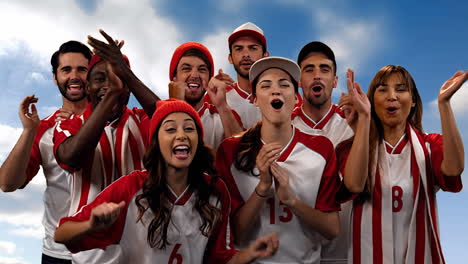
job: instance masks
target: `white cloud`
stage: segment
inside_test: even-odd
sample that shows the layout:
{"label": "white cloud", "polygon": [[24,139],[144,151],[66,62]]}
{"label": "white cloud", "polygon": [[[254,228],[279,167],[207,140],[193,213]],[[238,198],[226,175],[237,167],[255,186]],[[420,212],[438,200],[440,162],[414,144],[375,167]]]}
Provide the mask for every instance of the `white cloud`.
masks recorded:
{"label": "white cloud", "polygon": [[[379,46],[385,37],[383,25],[378,21],[358,19],[342,16],[330,9],[320,9],[316,8],[314,11],[314,17],[319,34],[317,38],[331,47],[335,53],[336,59],[338,65],[337,74],[344,76],[347,68],[353,69],[358,76],[361,68],[366,62],[370,58],[377,53]],[[338,90],[333,95],[338,96],[345,90],[346,79],[340,79],[338,86]],[[380,38],[374,38],[377,34]]]}
{"label": "white cloud", "polygon": [[223,69],[224,72],[230,74],[233,79],[236,79],[235,72],[233,66],[229,63],[228,59],[229,49],[228,42],[227,40],[231,32],[226,30],[221,30],[217,32],[207,36],[202,40],[202,43],[207,46],[211,53],[213,57],[215,64],[215,75],[219,69]]}
{"label": "white cloud", "polygon": [[16,248],[16,244],[12,243],[13,242],[4,241],[0,241],[0,254],[4,254],[11,255],[15,252]]}
{"label": "white cloud", "polygon": [[[181,34],[173,23],[154,10],[149,0],[143,0],[136,4],[132,2],[120,0],[106,0],[97,2],[96,10],[91,14],[85,13],[74,0],[55,1],[51,0],[45,1],[31,1],[22,0],[11,2],[0,2],[2,13],[0,17],[0,24],[9,26],[0,28],[2,39],[0,43],[0,56],[19,51],[19,47],[26,46],[37,63],[46,71],[50,68],[49,62],[51,54],[58,48],[60,44],[71,39],[79,40],[85,43],[87,34],[99,38],[98,28],[102,28],[114,37],[120,39],[125,39],[126,43],[122,51],[130,57],[132,68],[137,75],[161,97],[167,97],[167,86],[168,80],[167,73],[171,55],[175,47],[181,43]],[[72,9],[73,16],[69,15]]]}
{"label": "white cloud", "polygon": [[0,263],[3,264],[27,264],[30,262],[23,261],[21,257],[19,258],[13,258],[0,256]]}
{"label": "white cloud", "polygon": [[9,258],[0,256],[0,263],[5,264],[26,264],[29,262],[26,262],[20,259],[13,258]]}
{"label": "white cloud", "polygon": [[0,162],[3,163],[3,162],[6,158],[8,154],[11,150],[19,137],[22,131],[22,128],[15,128],[7,125],[1,124],[0,125]]}

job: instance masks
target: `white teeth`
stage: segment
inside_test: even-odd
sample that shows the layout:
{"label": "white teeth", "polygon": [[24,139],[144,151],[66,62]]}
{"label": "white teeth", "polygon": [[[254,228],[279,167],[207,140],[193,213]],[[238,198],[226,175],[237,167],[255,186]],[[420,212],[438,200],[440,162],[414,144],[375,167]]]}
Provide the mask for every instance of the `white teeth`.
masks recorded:
{"label": "white teeth", "polygon": [[187,150],[190,148],[187,146],[177,146],[173,149],[176,151],[180,151]]}
{"label": "white teeth", "polygon": [[201,85],[197,84],[188,84],[189,87],[193,88],[197,88]]}
{"label": "white teeth", "polygon": [[78,88],[81,86],[79,85],[69,85],[70,88]]}

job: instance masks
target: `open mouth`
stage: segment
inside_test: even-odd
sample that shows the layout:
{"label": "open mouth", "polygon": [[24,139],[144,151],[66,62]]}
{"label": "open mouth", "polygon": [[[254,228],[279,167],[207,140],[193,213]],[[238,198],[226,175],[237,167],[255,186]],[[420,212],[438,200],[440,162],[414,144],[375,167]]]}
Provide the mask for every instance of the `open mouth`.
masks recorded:
{"label": "open mouth", "polygon": [[398,108],[396,107],[387,107],[386,109],[388,113],[393,114],[395,114],[397,112]]}
{"label": "open mouth", "polygon": [[187,84],[189,89],[191,90],[195,90],[195,91],[199,89],[201,85],[198,83],[189,83]]}
{"label": "open mouth", "polygon": [[173,148],[173,153],[177,159],[187,159],[189,155],[190,151],[190,149],[188,145],[179,145]]}
{"label": "open mouth", "polygon": [[277,110],[281,109],[284,104],[280,99],[275,99],[271,101],[271,104],[273,108]]}
{"label": "open mouth", "polygon": [[320,96],[323,89],[324,88],[320,85],[315,85],[312,87],[312,91],[313,95],[318,96]]}
{"label": "open mouth", "polygon": [[69,84],[67,85],[67,89],[70,94],[81,94],[83,90],[83,85],[80,83],[76,83],[74,84]]}

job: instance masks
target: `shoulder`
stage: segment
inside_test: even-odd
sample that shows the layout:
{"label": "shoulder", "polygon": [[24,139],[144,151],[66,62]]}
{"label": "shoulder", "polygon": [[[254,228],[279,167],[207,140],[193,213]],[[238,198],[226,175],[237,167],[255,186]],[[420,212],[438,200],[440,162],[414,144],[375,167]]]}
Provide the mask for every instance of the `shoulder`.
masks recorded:
{"label": "shoulder", "polygon": [[302,107],[298,106],[296,107],[295,107],[292,113],[291,118],[291,119],[295,119],[295,118],[300,116],[301,112],[301,108]]}
{"label": "shoulder", "polygon": [[327,137],[320,135],[315,135],[307,134],[297,129],[296,128],[296,133],[298,133],[298,142],[303,144],[304,145],[308,148],[314,151],[319,153],[326,158],[332,153],[334,153],[334,147],[332,142]]}
{"label": "shoulder", "polygon": [[345,119],[345,115],[343,111],[341,110],[342,109],[337,106],[339,105],[334,105],[336,104],[332,105],[332,110],[331,110],[333,114],[338,116],[344,119]]}

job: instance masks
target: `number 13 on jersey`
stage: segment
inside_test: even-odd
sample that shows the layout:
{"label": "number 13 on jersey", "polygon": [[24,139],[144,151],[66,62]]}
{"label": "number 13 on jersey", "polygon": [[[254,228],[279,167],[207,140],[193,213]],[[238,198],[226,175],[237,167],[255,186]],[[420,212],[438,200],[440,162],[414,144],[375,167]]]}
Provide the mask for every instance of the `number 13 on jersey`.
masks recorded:
{"label": "number 13 on jersey", "polygon": [[276,204],[275,199],[276,198],[272,197],[267,200],[267,204],[269,208],[270,222],[270,224],[275,224],[276,222],[276,218],[277,216],[280,222],[286,223],[291,221],[293,217],[293,214],[291,210],[285,205],[280,202],[279,201],[279,206],[280,212],[276,212]]}

